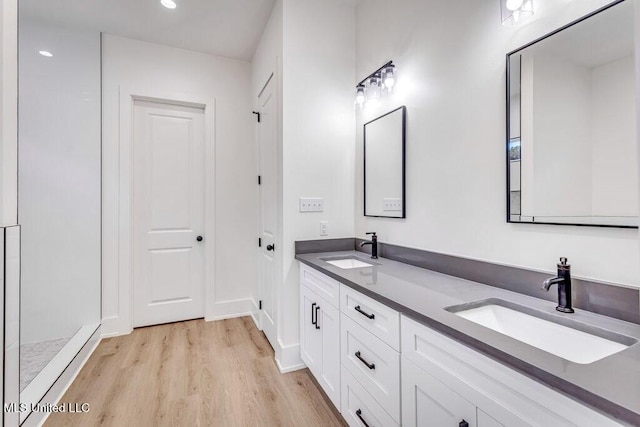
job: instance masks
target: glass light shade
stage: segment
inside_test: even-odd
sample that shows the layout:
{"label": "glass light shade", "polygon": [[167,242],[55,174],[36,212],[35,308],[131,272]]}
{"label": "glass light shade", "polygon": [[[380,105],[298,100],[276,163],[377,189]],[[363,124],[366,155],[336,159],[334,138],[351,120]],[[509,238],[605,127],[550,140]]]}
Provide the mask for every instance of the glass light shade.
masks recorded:
{"label": "glass light shade", "polygon": [[383,83],[387,90],[392,91],[395,85],[396,81],[396,77],[395,66],[391,65],[384,70],[383,79]]}
{"label": "glass light shade", "polygon": [[500,0],[502,24],[505,26],[516,26],[533,16],[534,12],[533,4],[533,0]]}
{"label": "glass light shade", "polygon": [[380,99],[381,93],[381,80],[379,76],[374,76],[369,80],[369,84],[367,92],[368,96],[368,101],[376,101]]}
{"label": "glass light shade", "polygon": [[356,104],[361,107],[364,103],[366,98],[365,97],[365,88],[362,84],[357,87],[356,98]]}

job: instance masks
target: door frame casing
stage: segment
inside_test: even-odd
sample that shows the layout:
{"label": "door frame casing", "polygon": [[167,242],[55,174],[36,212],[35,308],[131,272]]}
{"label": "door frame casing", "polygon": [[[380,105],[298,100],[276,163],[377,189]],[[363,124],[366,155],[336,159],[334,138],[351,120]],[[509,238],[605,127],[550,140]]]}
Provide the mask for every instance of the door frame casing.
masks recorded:
{"label": "door frame casing", "polygon": [[204,235],[207,242],[204,246],[203,299],[204,318],[208,320],[213,317],[215,284],[215,111],[215,98],[189,93],[174,93],[136,86],[131,88],[120,87],[119,138],[119,169],[118,174],[119,186],[117,231],[118,235],[118,299],[119,313],[117,330],[122,334],[133,331],[134,242],[133,159],[133,117],[135,101],[148,101],[172,105],[185,106],[204,109],[204,141],[205,147],[204,182]]}

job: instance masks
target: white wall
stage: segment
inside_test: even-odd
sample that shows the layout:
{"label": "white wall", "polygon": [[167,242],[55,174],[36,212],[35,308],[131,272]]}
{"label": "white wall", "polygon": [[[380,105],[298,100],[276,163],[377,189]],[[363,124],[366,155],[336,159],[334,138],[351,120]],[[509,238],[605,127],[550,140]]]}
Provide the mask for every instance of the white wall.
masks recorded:
{"label": "white wall", "polygon": [[[283,19],[283,246],[283,286],[278,322],[278,337],[284,347],[298,345],[299,278],[298,263],[295,259],[294,241],[319,238],[319,221],[328,221],[330,237],[351,237],[354,233],[354,180],[354,144],[355,36],[355,8],[350,0],[329,0],[321,2],[310,0],[283,0]],[[324,197],[324,213],[299,213],[299,197]]]}
{"label": "white wall", "polygon": [[[561,1],[539,0],[535,18],[520,28],[506,28],[500,24],[498,4],[492,1],[394,0],[392,8],[387,1],[370,0],[357,7],[357,75],[363,77],[390,59],[398,64],[401,88],[395,98],[385,101],[376,111],[362,111],[358,118],[356,225],[356,234],[361,237],[365,231],[378,231],[381,241],[493,262],[553,272],[559,256],[568,256],[576,276],[605,280],[636,286],[640,285],[638,230],[516,224],[505,223],[505,54],[522,45],[607,3],[605,0]],[[407,172],[407,220],[395,220],[362,217],[362,124],[382,111],[388,111],[403,103],[408,109]]]}
{"label": "white wall", "polygon": [[106,34],[103,39],[103,166],[104,170],[103,191],[104,208],[103,219],[103,329],[106,334],[128,333],[130,329],[130,290],[126,286],[129,277],[118,277],[122,261],[119,257],[119,192],[118,170],[121,165],[119,141],[120,121],[119,111],[120,105],[119,92],[120,88],[142,94],[146,91],[173,94],[194,94],[201,98],[215,98],[215,236],[205,236],[215,247],[215,265],[214,301],[206,302],[213,307],[207,318],[223,317],[249,313],[250,285],[256,281],[255,258],[256,234],[256,206],[255,146],[253,138],[253,117],[251,113],[251,63],[128,39]]}
{"label": "white wall", "polygon": [[[57,27],[22,19],[20,23],[19,182],[19,221],[21,225],[21,342],[26,343],[71,337],[83,326],[100,322],[100,162],[100,34]],[[48,59],[37,52],[42,49],[50,51],[54,56]]]}
{"label": "white wall", "polygon": [[633,55],[619,60],[591,69],[591,119],[593,162],[592,171],[593,193],[593,214],[603,216],[638,216],[639,205],[637,185],[620,185],[620,183],[635,183],[638,175],[638,165],[636,161],[637,148],[635,114],[635,94],[628,89],[635,86],[635,67]]}

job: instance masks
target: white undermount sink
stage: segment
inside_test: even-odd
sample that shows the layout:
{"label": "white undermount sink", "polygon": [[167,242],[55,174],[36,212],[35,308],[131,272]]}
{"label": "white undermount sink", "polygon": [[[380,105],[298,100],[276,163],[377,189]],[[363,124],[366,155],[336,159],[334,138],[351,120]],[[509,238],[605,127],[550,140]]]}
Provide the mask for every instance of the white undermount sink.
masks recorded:
{"label": "white undermount sink", "polygon": [[[483,305],[457,311],[455,307],[447,309],[459,316],[503,334],[562,358],[580,364],[588,364],[623,350],[634,344],[637,340],[605,330],[599,330],[599,335],[610,335],[614,340],[583,331],[494,303],[488,303]],[[585,329],[590,329],[585,323]],[[597,328],[590,328],[595,332]]]}
{"label": "white undermount sink", "polygon": [[345,258],[341,259],[334,259],[324,260],[328,263],[339,268],[344,269],[351,269],[358,268],[371,267],[374,265],[362,261],[356,258]]}

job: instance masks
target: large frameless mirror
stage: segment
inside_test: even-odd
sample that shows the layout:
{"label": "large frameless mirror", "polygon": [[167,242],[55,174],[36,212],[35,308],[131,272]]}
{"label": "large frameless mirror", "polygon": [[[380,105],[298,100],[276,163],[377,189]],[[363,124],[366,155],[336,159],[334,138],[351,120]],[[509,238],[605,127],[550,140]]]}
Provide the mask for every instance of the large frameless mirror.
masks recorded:
{"label": "large frameless mirror", "polygon": [[638,227],[638,189],[634,39],[634,14],[632,1],[619,1],[507,55],[507,106],[508,222],[515,222],[630,227]]}
{"label": "large frameless mirror", "polygon": [[405,171],[406,107],[402,106],[369,122],[364,125],[364,215],[375,217],[405,218]]}

